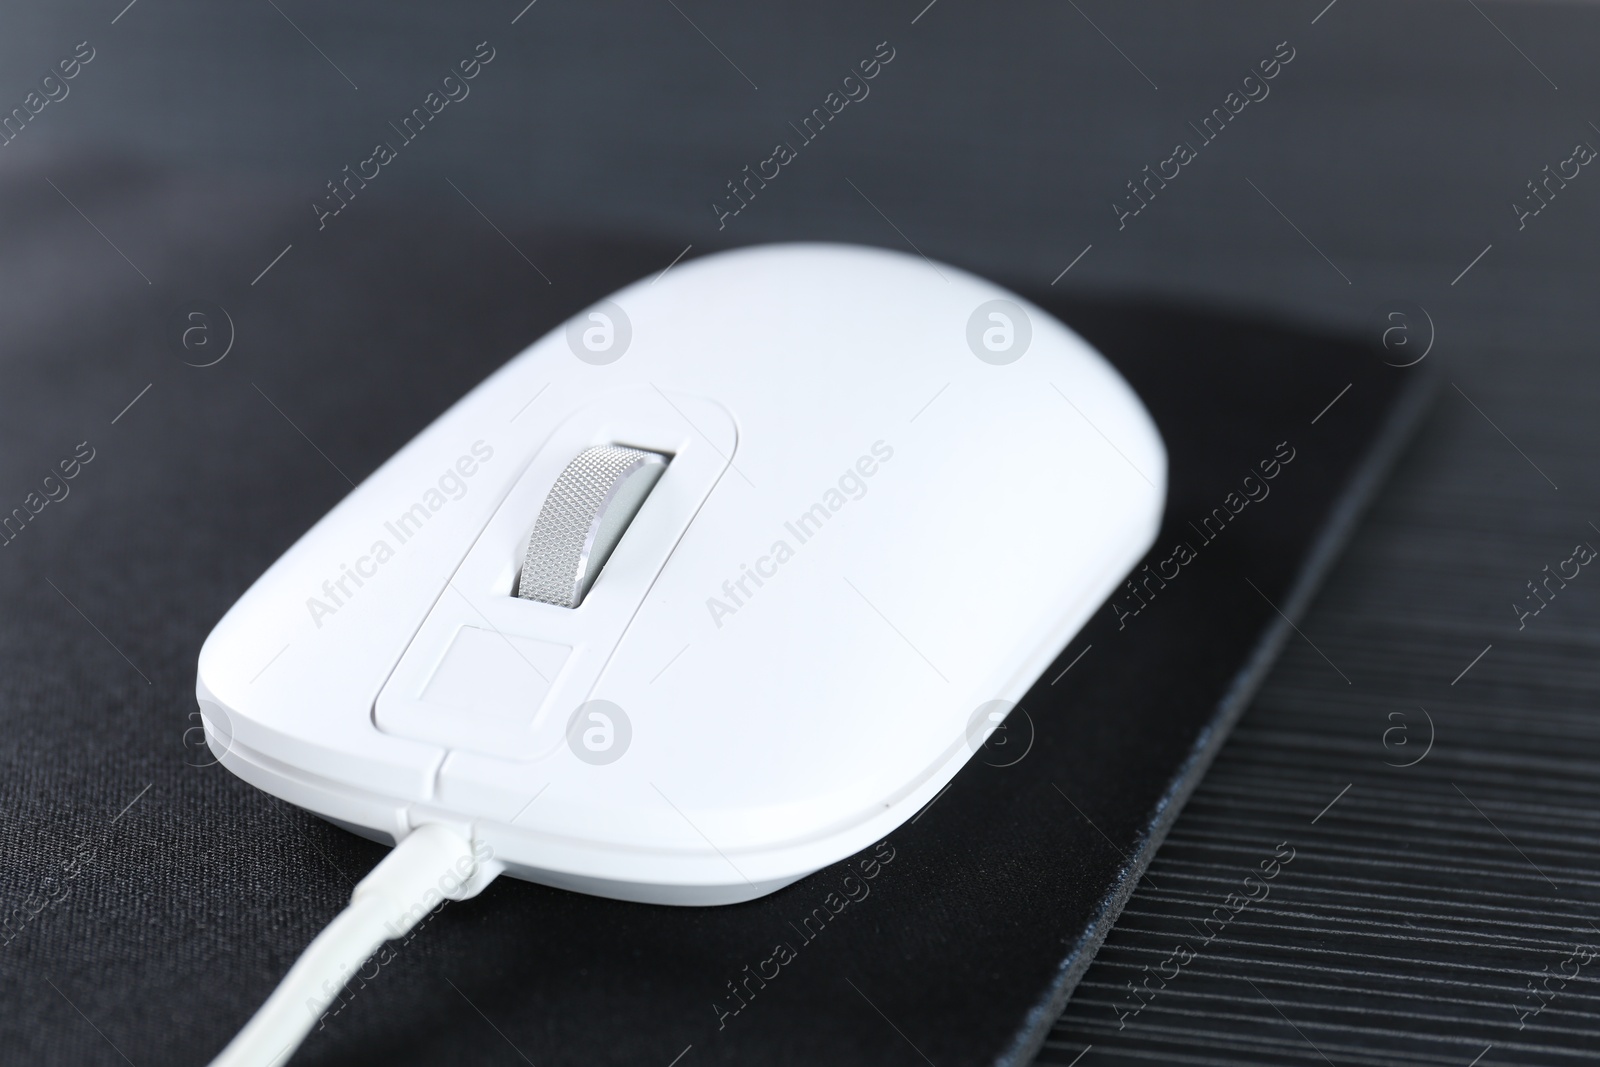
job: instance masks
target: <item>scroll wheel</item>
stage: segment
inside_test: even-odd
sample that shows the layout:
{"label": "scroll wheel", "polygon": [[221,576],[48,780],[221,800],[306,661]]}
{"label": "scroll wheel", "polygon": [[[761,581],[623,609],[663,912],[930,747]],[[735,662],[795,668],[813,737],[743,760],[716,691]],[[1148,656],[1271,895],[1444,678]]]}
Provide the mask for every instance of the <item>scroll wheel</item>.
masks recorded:
{"label": "scroll wheel", "polygon": [[532,532],[517,591],[518,597],[569,608],[578,607],[667,465],[667,458],[656,453],[620,446],[602,446],[585,449],[564,469],[545,499]]}

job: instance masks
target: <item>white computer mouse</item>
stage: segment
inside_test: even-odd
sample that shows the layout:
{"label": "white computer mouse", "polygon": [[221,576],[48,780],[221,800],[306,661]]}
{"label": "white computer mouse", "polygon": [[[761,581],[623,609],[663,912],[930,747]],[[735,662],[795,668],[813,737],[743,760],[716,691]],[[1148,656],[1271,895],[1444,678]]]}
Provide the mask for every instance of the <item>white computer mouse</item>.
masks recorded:
{"label": "white computer mouse", "polygon": [[484,880],[498,873],[625,900],[714,905],[755,898],[874,844],[935,797],[1152,544],[1163,510],[1167,459],[1158,432],[1135,394],[1101,356],[1050,314],[979,277],[914,256],[838,244],[752,247],[685,262],[624,289],[540,339],[454,405],[339,503],[260,578],[215,627],[200,654],[197,693],[212,751],[237,776],[353,831],[390,844],[433,822],[470,837]]}

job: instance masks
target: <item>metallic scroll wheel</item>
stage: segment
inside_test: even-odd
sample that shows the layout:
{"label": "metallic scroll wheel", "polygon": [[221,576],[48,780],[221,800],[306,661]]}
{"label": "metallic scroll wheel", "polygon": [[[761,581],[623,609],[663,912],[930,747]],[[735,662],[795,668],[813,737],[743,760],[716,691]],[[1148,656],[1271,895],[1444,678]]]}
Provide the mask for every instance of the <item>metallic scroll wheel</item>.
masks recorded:
{"label": "metallic scroll wheel", "polygon": [[518,597],[569,608],[578,607],[666,466],[666,458],[658,454],[621,446],[601,446],[585,449],[566,467],[547,495],[532,532],[517,591]]}

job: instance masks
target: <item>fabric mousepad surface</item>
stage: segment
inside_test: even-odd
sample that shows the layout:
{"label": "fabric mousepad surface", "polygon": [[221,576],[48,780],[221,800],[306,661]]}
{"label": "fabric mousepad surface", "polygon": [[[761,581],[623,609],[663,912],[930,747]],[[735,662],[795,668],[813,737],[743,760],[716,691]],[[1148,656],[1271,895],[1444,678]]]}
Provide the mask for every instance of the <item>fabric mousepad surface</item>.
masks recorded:
{"label": "fabric mousepad surface", "polygon": [[[373,209],[332,235],[303,235],[256,285],[249,280],[287,239],[223,191],[173,190],[136,176],[118,183],[79,182],[80,206],[141,253],[147,285],[45,192],[25,192],[35,228],[0,261],[17,309],[0,327],[5,435],[0,486],[19,501],[60,454],[91,451],[68,495],[42,511],[0,556],[0,713],[4,723],[0,890],[10,910],[0,951],[0,1045],[33,1063],[111,1061],[106,1042],[136,1063],[206,1063],[242,1025],[384,850],[246,785],[210,760],[197,731],[192,681],[201,640],[248,584],[364,476],[493,369],[585,305],[670,263],[678,247],[531,233],[508,242],[461,219],[438,225]],[[1150,408],[1170,451],[1170,485],[1164,529],[1135,579],[1102,608],[945,792],[881,844],[757,901],[716,909],[619,903],[502,878],[473,902],[449,905],[358,970],[293,1062],[743,1064],[1026,1062],[1048,1029],[1171,821],[1255,687],[1425,402],[1426,380],[1351,341],[1161,304],[1064,298],[1023,291],[1098,346]],[[172,344],[173,317],[200,296],[226,311],[228,352],[209,367]]]}

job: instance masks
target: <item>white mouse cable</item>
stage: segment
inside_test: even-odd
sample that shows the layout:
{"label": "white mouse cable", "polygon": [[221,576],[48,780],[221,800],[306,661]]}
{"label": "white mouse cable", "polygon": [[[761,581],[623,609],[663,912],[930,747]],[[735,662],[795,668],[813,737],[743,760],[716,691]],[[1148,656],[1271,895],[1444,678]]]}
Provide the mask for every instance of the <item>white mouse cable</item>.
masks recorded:
{"label": "white mouse cable", "polygon": [[[444,826],[429,823],[411,832],[352,890],[351,903],[318,934],[256,1014],[212,1062],[210,1067],[278,1067],[287,1061],[352,975],[387,940],[403,936],[444,899],[461,899],[475,894],[499,873],[497,863],[479,861],[470,841]],[[488,877],[473,877],[481,871]]]}

